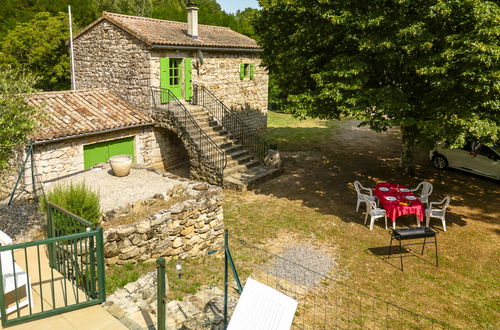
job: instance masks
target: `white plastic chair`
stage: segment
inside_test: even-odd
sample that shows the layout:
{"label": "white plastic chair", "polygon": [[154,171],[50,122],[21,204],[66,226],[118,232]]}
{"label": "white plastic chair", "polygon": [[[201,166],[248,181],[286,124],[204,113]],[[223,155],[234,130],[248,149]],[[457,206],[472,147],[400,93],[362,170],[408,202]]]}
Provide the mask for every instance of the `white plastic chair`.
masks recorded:
{"label": "white plastic chair", "polygon": [[[357,194],[357,201],[356,212],[358,212],[360,203],[365,201],[365,199],[375,202],[377,197],[373,196],[372,189],[363,187],[358,180],[354,181],[354,186],[356,190]],[[368,191],[370,195],[361,192],[364,191]]]}
{"label": "white plastic chair", "polygon": [[[3,288],[5,296],[15,297],[15,293],[17,290],[18,300],[18,305],[15,300],[9,303],[13,306],[6,308],[6,314],[10,314],[19,308],[26,306],[31,302],[31,306],[33,307],[33,297],[31,284],[25,271],[18,265],[14,261],[12,251],[4,251],[0,253],[2,273]],[[12,244],[12,240],[8,235],[1,231],[0,232],[0,245],[4,246]],[[26,294],[23,298],[22,294]],[[21,301],[24,297],[25,299]]]}
{"label": "white plastic chair", "polygon": [[429,202],[428,199],[431,194],[433,190],[433,187],[431,183],[423,181],[424,182],[420,182],[415,189],[412,189],[409,191],[414,192],[415,192],[421,189],[422,189],[420,196],[418,196],[419,200],[427,205],[428,205]]}
{"label": "white plastic chair", "polygon": [[370,200],[365,197],[364,201],[366,204],[367,208],[365,216],[364,224],[366,225],[368,215],[370,215],[370,230],[373,230],[374,221],[379,218],[385,217],[385,228],[387,231],[387,218],[386,211],[383,209],[377,207],[375,202]]}
{"label": "white plastic chair", "polygon": [[[446,231],[446,223],[445,216],[446,210],[450,202],[450,198],[451,197],[447,196],[440,202],[432,202],[429,204],[429,208],[425,210],[426,216],[426,227],[429,227],[430,218],[436,218],[441,219],[443,227],[443,231]],[[433,208],[433,206],[441,206],[438,208]]]}

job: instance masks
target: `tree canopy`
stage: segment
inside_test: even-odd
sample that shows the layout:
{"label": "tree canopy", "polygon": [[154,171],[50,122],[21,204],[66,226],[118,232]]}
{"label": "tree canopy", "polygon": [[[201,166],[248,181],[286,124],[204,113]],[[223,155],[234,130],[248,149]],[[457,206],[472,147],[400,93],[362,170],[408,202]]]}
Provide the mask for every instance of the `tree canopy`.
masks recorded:
{"label": "tree canopy", "polygon": [[479,0],[392,0],[388,1],[342,0],[261,0],[263,9],[256,17],[254,27],[264,51],[263,56],[264,63],[273,74],[280,91],[280,96],[286,103],[290,112],[298,116],[326,118],[357,117],[377,132],[393,127],[400,127],[403,139],[402,158],[403,166],[407,173],[413,172],[412,156],[416,142],[431,144],[443,139],[458,146],[471,136],[492,140],[497,139],[500,108],[500,44],[500,8],[496,2]]}
{"label": "tree canopy", "polygon": [[0,164],[0,173],[9,167],[9,162],[14,154],[22,144],[26,143],[26,138],[37,126],[39,113],[38,108],[31,106],[26,103],[26,98],[35,91],[33,86],[37,79],[33,74],[23,72],[7,67],[0,67]]}
{"label": "tree canopy", "polygon": [[56,15],[52,15],[47,12],[40,12],[31,21],[17,25],[14,29],[10,30],[4,39],[0,49],[1,58],[0,63],[7,64],[19,70],[25,70],[33,73],[40,77],[37,84],[38,88],[46,90],[54,90],[63,89],[69,85],[70,70],[69,65],[69,57],[66,43],[68,39],[69,33],[68,16],[64,13],[60,13]]}
{"label": "tree canopy", "polygon": [[[0,64],[8,64],[17,68],[22,68],[41,76],[37,86],[44,90],[70,89],[69,57],[66,42],[69,38],[67,11],[67,6],[72,5],[73,25],[74,34],[101,16],[103,11],[178,21],[187,21],[185,0],[81,0],[77,1],[69,0],[58,1],[54,0],[42,0],[34,2],[30,0],[3,0],[0,13]],[[199,24],[205,24],[227,26],[238,32],[246,34],[253,37],[253,30],[250,21],[255,14],[256,10],[248,8],[235,14],[230,14],[223,11],[216,0],[199,0]]]}

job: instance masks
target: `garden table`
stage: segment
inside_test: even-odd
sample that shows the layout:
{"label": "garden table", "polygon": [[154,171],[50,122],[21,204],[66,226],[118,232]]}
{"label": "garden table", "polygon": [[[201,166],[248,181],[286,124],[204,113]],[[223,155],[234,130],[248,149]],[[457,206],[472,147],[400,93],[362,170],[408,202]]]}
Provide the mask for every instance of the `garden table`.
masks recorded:
{"label": "garden table", "polygon": [[386,211],[387,217],[391,219],[392,222],[395,222],[396,218],[403,215],[411,214],[415,214],[418,220],[422,222],[425,214],[423,206],[420,200],[408,188],[403,185],[394,183],[390,183],[381,183],[376,185],[374,194],[378,199],[380,204]]}

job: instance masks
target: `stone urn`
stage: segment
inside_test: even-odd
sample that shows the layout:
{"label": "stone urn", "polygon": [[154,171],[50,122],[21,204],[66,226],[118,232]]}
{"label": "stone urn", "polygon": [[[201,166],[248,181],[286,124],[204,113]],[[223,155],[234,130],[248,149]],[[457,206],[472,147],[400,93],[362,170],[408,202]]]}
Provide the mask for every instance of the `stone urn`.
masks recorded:
{"label": "stone urn", "polygon": [[110,165],[114,175],[118,177],[122,177],[127,176],[130,172],[131,167],[132,163],[132,156],[128,155],[115,155],[117,156],[112,156],[109,160]]}

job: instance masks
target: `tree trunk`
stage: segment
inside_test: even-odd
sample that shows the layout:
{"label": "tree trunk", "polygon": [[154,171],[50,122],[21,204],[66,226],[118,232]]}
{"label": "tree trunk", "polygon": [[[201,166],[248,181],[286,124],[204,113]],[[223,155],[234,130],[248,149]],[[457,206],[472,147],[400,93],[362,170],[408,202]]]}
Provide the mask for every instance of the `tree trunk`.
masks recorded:
{"label": "tree trunk", "polygon": [[403,170],[406,175],[414,175],[414,164],[413,159],[415,148],[416,126],[407,126],[401,125],[402,143],[401,160],[400,164]]}

